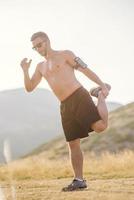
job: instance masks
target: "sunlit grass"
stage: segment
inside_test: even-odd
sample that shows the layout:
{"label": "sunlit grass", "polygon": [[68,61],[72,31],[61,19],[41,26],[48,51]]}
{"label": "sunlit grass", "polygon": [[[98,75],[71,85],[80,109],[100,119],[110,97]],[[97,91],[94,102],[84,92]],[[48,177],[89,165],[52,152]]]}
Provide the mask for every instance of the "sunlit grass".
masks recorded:
{"label": "sunlit grass", "polygon": [[[55,178],[63,178],[72,177],[73,175],[72,169],[71,166],[69,159],[65,158],[57,160],[50,160],[44,157],[36,156],[32,157],[20,160],[9,163],[8,166],[4,165],[0,167],[0,180],[8,180],[9,176],[8,175],[8,171],[12,172],[13,179],[18,180],[42,179],[46,178],[50,179]],[[91,179],[97,179],[118,178],[125,178],[134,177],[134,152],[132,151],[124,151],[124,152],[116,154],[111,154],[107,152],[98,157],[94,154],[87,154],[85,155],[84,164],[84,176],[88,177]]]}

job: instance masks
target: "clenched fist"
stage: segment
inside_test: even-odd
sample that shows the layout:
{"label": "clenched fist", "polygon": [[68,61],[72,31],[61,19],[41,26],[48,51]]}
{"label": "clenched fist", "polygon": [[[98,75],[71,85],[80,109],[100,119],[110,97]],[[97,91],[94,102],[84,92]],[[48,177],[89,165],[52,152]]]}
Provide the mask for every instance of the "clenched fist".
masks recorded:
{"label": "clenched fist", "polygon": [[21,63],[20,64],[23,70],[28,70],[32,61],[30,58],[29,63],[27,60],[29,59],[25,58],[21,61]]}

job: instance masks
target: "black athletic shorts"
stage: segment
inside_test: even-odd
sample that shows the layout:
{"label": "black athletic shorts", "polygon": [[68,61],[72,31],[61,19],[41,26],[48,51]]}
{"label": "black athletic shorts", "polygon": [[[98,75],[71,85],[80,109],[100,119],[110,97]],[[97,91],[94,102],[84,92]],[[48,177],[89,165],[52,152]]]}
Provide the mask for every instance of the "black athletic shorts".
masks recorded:
{"label": "black athletic shorts", "polygon": [[84,87],[80,87],[75,91],[71,95],[61,102],[60,107],[61,119],[64,132],[66,139],[66,141],[69,141],[74,140],[78,138],[83,138],[88,136],[88,133],[93,131],[91,127],[92,124],[97,121],[101,119],[96,106],[93,101],[89,93]]}

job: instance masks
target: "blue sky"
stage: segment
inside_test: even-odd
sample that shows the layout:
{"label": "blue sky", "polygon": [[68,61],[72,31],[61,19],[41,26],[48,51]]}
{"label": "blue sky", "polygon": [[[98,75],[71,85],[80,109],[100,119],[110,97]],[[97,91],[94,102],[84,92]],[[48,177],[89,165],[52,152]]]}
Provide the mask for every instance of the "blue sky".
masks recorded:
{"label": "blue sky", "polygon": [[[38,53],[32,51],[31,46],[30,38],[33,33],[37,31],[44,31],[49,35],[51,42],[52,48],[59,50],[64,49],[69,49],[82,58],[88,65],[104,82],[108,82],[112,85],[112,89],[108,99],[110,101],[117,101],[125,104],[134,101],[134,83],[133,79],[134,73],[134,60],[133,56],[134,52],[134,0],[30,0],[26,1],[20,0],[0,0],[0,22],[1,26],[0,37],[0,52],[1,56],[0,75],[0,91],[15,88],[24,87],[22,71],[19,64],[24,57],[32,58],[32,64],[30,70],[30,76],[33,73],[37,63],[44,59],[37,54]],[[86,78],[85,76],[78,72],[75,73],[80,82],[88,89],[95,85],[95,84]],[[43,79],[38,87],[50,89],[46,81]]]}

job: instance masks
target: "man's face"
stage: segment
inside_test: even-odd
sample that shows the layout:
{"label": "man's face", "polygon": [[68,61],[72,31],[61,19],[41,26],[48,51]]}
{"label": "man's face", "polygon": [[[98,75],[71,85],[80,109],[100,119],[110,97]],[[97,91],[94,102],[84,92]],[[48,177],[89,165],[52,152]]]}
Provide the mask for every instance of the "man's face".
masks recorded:
{"label": "man's face", "polygon": [[47,49],[46,40],[43,38],[38,37],[37,39],[36,37],[36,39],[32,41],[33,47],[32,48],[38,52],[41,56],[46,56],[47,54]]}

